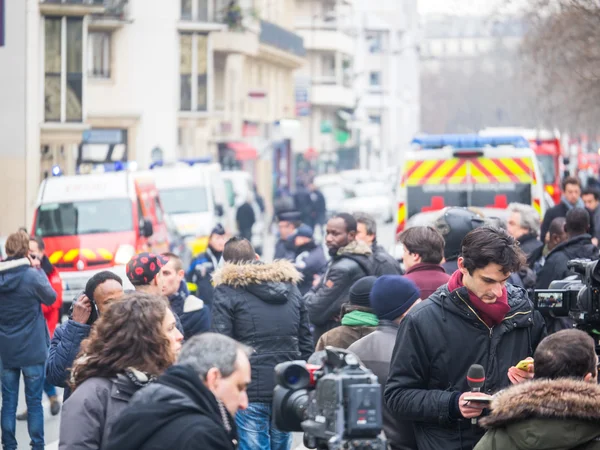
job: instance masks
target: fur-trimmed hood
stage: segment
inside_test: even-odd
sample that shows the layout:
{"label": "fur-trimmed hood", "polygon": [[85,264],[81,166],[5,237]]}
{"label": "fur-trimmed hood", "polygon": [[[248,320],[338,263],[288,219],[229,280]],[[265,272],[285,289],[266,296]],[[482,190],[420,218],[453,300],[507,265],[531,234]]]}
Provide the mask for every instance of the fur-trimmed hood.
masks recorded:
{"label": "fur-trimmed hood", "polygon": [[492,403],[490,416],[481,419],[480,424],[486,428],[507,433],[519,449],[569,449],[596,439],[600,436],[600,385],[573,379],[558,379],[556,380],[537,380],[513,386],[499,393]]}
{"label": "fur-trimmed hood", "polygon": [[362,242],[356,240],[351,242],[347,245],[345,247],[341,247],[337,252],[337,256],[350,255],[357,255],[370,256],[373,252],[371,248],[366,244]]}
{"label": "fur-trimmed hood", "polygon": [[235,287],[241,287],[268,282],[279,283],[277,282],[297,284],[302,279],[301,275],[296,269],[292,263],[286,260],[277,260],[271,263],[256,262],[241,264],[225,263],[223,267],[215,271],[212,278],[215,288],[221,284]]}

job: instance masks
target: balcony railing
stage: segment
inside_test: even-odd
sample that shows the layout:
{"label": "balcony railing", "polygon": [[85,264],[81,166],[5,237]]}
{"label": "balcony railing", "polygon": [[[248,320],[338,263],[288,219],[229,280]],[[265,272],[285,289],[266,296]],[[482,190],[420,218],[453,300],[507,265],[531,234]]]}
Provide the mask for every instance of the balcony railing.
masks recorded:
{"label": "balcony railing", "polygon": [[273,23],[261,20],[260,42],[277,48],[284,51],[303,58],[306,54],[306,50],[304,46],[304,42],[302,37],[295,33],[285,29]]}

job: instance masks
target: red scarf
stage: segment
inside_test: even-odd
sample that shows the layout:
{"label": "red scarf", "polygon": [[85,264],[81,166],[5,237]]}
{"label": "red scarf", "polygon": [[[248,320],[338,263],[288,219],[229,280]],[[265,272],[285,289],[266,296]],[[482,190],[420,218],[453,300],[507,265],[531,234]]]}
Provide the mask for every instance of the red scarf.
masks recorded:
{"label": "red scarf", "polygon": [[[500,324],[510,309],[507,298],[507,291],[504,286],[501,296],[497,298],[496,302],[489,304],[484,302],[474,294],[468,290],[469,299],[471,304],[475,309],[483,321],[490,327]],[[463,283],[463,274],[458,269],[451,277],[448,283],[448,289],[452,292],[464,286]]]}

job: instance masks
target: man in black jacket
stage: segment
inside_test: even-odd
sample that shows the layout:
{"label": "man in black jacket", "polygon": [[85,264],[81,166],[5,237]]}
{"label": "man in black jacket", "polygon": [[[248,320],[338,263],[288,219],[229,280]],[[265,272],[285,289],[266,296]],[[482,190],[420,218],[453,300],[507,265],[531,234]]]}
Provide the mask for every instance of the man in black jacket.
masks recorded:
{"label": "man in black jacket", "polygon": [[371,259],[372,251],[367,245],[356,240],[357,222],[351,214],[342,213],[331,218],[328,222],[327,227],[326,244],[332,258],[323,277],[317,280],[314,286],[305,296],[311,322],[314,326],[314,338],[316,342],[323,333],[339,325],[341,306],[349,301],[348,295],[351,286],[359,279],[365,276],[371,275]]}
{"label": "man in black jacket", "polygon": [[278,217],[279,238],[275,245],[275,250],[273,259],[285,259],[291,261],[293,261],[295,257],[294,238],[296,232],[301,223],[301,214],[297,211],[289,211],[280,214]]}
{"label": "man in black jacket", "polygon": [[[546,333],[544,321],[539,312],[534,311],[525,291],[506,283],[511,273],[518,270],[525,263],[525,258],[514,239],[501,230],[485,226],[471,231],[463,240],[462,255],[458,260],[459,270],[454,273],[448,284],[443,286],[425,301],[415,306],[400,324],[384,396],[387,405],[396,416],[413,421],[418,450],[470,450],[483,435],[483,430],[471,425],[471,419],[481,415],[488,404],[481,402],[469,402],[464,399],[468,395],[486,397],[508,386],[532,378],[533,374],[513,367],[520,361],[530,356]],[[466,380],[467,371],[472,364],[482,364],[487,375],[481,393],[472,394]]]}
{"label": "man in black jacket", "polygon": [[509,234],[519,242],[521,250],[524,252],[527,258],[527,264],[532,270],[536,262],[542,256],[544,243],[538,239],[540,224],[540,218],[538,213],[532,206],[518,203],[512,203],[507,207],[511,214],[510,215],[507,222],[507,230]]}
{"label": "man in black jacket", "polygon": [[373,266],[372,274],[377,277],[384,275],[401,275],[402,271],[399,262],[380,245],[377,242],[377,224],[375,219],[367,213],[359,213],[352,214],[357,222],[357,232],[356,239],[370,246],[373,252],[372,257]]}
{"label": "man in black jacket", "polygon": [[327,263],[324,252],[323,247],[315,243],[313,239],[313,231],[307,224],[302,224],[297,230],[294,237],[295,251],[295,255],[294,264],[296,268],[302,275],[302,280],[298,285],[301,294],[304,295],[311,289],[315,276],[320,276],[324,273]]}
{"label": "man in black jacket", "polygon": [[249,406],[246,411],[237,414],[236,419],[240,436],[240,450],[270,448],[274,450],[289,449],[291,434],[277,430],[272,424],[271,404],[275,385],[274,368],[279,363],[308,358],[314,349],[306,307],[296,285],[301,277],[290,261],[280,260],[267,265],[259,261],[252,246],[246,239],[233,238],[225,244],[223,256],[225,265],[214,274],[215,293],[213,308],[213,331],[226,335],[253,347],[254,352],[250,357],[252,368],[252,382],[248,389]]}
{"label": "man in black jacket", "polygon": [[155,382],[137,392],[112,428],[105,450],[153,450],[157,449],[186,450],[190,449],[235,450],[238,438],[234,418],[237,411],[245,409],[248,405],[247,388],[252,377],[248,357],[251,350],[226,336],[206,332],[189,340],[182,348],[177,365],[170,368]]}
{"label": "man in black jacket", "polygon": [[575,177],[566,177],[562,182],[562,189],[563,193],[560,203],[551,208],[546,211],[541,228],[540,237],[541,241],[544,242],[550,225],[553,220],[558,217],[566,217],[567,213],[575,207],[583,208],[584,204],[581,198],[581,185],[579,179]]}
{"label": "man in black jacket", "polygon": [[599,250],[592,242],[592,238],[589,232],[590,227],[589,214],[584,208],[574,208],[567,213],[565,227],[567,236],[567,240],[559,244],[547,255],[546,260],[538,276],[536,286],[537,289],[548,289],[551,282],[555,280],[560,280],[575,273],[566,267],[569,260],[576,259],[586,259],[597,260],[599,257]]}

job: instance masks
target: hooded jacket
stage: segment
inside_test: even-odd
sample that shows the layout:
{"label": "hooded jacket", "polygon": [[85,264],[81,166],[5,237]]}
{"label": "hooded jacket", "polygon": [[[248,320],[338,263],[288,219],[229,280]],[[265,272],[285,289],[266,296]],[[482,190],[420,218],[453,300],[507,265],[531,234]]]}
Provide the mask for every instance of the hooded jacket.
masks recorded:
{"label": "hooded jacket", "polygon": [[555,280],[561,280],[575,273],[566,267],[569,260],[576,259],[588,259],[595,260],[599,259],[599,249],[591,242],[591,235],[587,234],[583,234],[569,239],[556,246],[547,256],[545,263],[537,277],[536,289],[548,289],[551,282]]}
{"label": "hooded jacket", "polygon": [[237,442],[237,432],[235,421],[225,409],[221,407],[212,393],[204,386],[196,372],[189,367],[176,365],[170,368],[154,383],[142,389],[135,394],[127,407],[113,427],[105,450],[235,450]]}
{"label": "hooded jacket", "polygon": [[121,412],[125,409],[133,394],[153,380],[146,375],[136,370],[129,370],[127,374],[120,374],[116,377],[110,378],[93,377],[83,382],[72,394],[69,401],[64,403],[61,418],[59,450],[96,450],[105,448],[107,439],[113,426]]}
{"label": "hooded jacket", "polygon": [[32,268],[27,258],[9,260],[0,263],[0,360],[4,368],[9,369],[44,364],[47,356],[49,341],[48,329],[42,312],[41,305],[52,305],[56,299],[56,293],[52,288],[45,273],[40,269]]}
{"label": "hooded jacket", "polygon": [[184,339],[187,340],[196,335],[210,330],[211,322],[211,314],[210,309],[206,307],[203,301],[197,297],[189,294],[185,281],[182,281],[178,292],[173,295],[169,296],[169,301],[171,306],[171,310],[180,318],[184,333]]}
{"label": "hooded jacket", "polygon": [[251,347],[255,351],[250,357],[252,381],[248,389],[249,402],[271,403],[275,384],[274,369],[278,363],[302,359],[306,360],[312,354],[314,347],[310,331],[307,309],[296,285],[300,279],[300,275],[289,261],[279,260],[269,264],[258,262],[239,264],[227,263],[215,273],[213,278],[215,289],[212,330],[228,336]]}
{"label": "hooded jacket", "polygon": [[[316,345],[315,351],[319,351],[323,350],[328,346],[332,346],[337,348],[346,349],[351,345],[360,339],[368,335],[376,330],[376,326],[356,325],[358,326],[342,325],[327,332],[321,336]],[[342,310],[341,317],[353,311],[359,311],[373,313],[372,309],[354,305],[342,305]]]}
{"label": "hooded jacket", "polygon": [[349,290],[354,282],[372,273],[371,248],[367,245],[356,240],[338,250],[335,256],[331,259],[324,275],[317,286],[311,289],[304,297],[306,301],[311,323],[315,326],[314,333],[315,342],[319,339],[322,334],[338,325],[340,312],[342,304],[349,302]]}
{"label": "hooded jacket", "polygon": [[600,388],[597,384],[571,379],[557,379],[555,380],[538,380],[514,386],[502,392],[493,400],[491,414],[481,420],[481,424],[489,430],[474,450],[514,449],[519,450],[567,450],[571,449],[584,450],[600,450]]}
{"label": "hooded jacket", "polygon": [[[363,364],[377,376],[382,389],[385,387],[389,372],[391,360],[398,330],[398,326],[395,322],[381,319],[379,325],[375,331],[352,344],[348,349],[357,355]],[[414,450],[416,446],[413,428],[410,421],[397,419],[383,402],[383,428],[391,450]]]}
{"label": "hooded jacket", "polygon": [[537,346],[546,334],[545,323],[539,312],[534,311],[525,291],[506,283],[509,311],[500,325],[489,328],[470,304],[468,290],[464,286],[450,293],[446,284],[425,301],[415,306],[400,323],[384,396],[387,405],[396,417],[413,421],[417,446],[421,450],[448,450],[471,449],[483,435],[483,430],[472,426],[470,420],[462,420],[458,406],[458,399],[461,393],[471,391],[465,378],[472,363],[484,366],[486,378],[482,391],[491,394],[509,386],[508,369],[521,360],[533,354]]}

